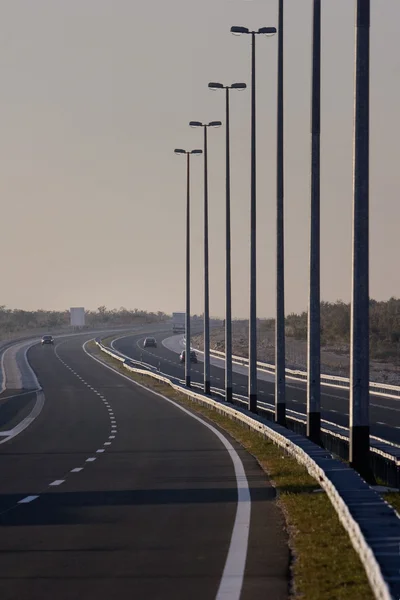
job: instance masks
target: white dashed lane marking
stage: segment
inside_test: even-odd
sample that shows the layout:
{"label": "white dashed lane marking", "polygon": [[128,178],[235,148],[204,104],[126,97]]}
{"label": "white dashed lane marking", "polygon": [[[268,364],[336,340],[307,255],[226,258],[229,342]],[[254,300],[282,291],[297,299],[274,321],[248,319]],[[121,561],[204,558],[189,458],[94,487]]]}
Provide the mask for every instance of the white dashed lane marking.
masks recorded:
{"label": "white dashed lane marking", "polygon": [[18,504],[22,504],[29,503],[39,498],[39,495],[32,495],[28,496],[19,501]]}
{"label": "white dashed lane marking", "polygon": [[[116,426],[116,422],[113,411],[104,395],[88,383],[68,365],[62,360],[55,349],[55,354],[59,361],[90,390],[99,397],[100,397],[107,409],[110,418],[111,428],[111,434],[117,434]],[[18,504],[26,504],[32,502],[41,496],[38,495],[29,495],[18,501]],[[56,487],[61,485],[66,481],[65,477],[64,479],[58,479],[49,484],[49,487]],[[82,471],[84,467],[77,467],[70,470],[70,473],[78,473]],[[87,463],[96,461],[96,457],[90,457],[86,459]],[[101,448],[96,451],[96,454],[105,452],[107,448]],[[106,441],[103,446],[109,446],[113,443],[110,441]],[[115,435],[108,436],[108,440],[115,439]]]}
{"label": "white dashed lane marking", "polygon": [[[117,433],[115,416],[111,407],[105,396],[84,380],[82,376],[77,373],[67,364],[62,360],[55,349],[55,355],[62,364],[89,389],[100,398],[107,409],[110,418],[111,428],[111,433],[115,434]],[[29,495],[18,501],[17,504],[26,504],[38,499],[41,495]],[[65,478],[55,480],[49,484],[49,487],[56,487],[62,485],[66,480]],[[77,467],[70,470],[70,473],[78,473],[82,471],[84,467]],[[88,457],[85,462],[89,463],[96,461],[96,457]],[[95,451],[97,453],[105,453],[106,448],[102,448]],[[104,446],[111,446],[113,442],[109,441],[104,442]],[[115,439],[115,435],[108,436],[108,440]]]}

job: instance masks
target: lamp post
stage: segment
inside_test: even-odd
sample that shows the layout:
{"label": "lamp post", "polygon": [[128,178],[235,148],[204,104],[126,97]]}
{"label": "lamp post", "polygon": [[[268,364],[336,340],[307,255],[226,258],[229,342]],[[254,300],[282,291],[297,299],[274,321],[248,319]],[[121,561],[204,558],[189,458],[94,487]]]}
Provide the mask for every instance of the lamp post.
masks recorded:
{"label": "lamp post", "polygon": [[202,154],[202,150],[198,149],[187,151],[183,149],[175,149],[175,153],[179,155],[186,155],[187,159],[187,191],[186,214],[186,316],[185,335],[186,339],[185,366],[185,383],[188,388],[191,384],[191,369],[190,350],[191,346],[190,317],[190,156],[195,155]]}
{"label": "lamp post", "polygon": [[356,0],[356,45],[354,139],[353,184],[353,255],[352,278],[351,334],[350,409],[350,441],[349,456],[350,464],[364,477],[371,481],[369,429],[369,90],[370,38],[370,0]]}
{"label": "lamp post", "polygon": [[222,126],[221,121],[212,121],[206,124],[199,121],[192,121],[188,124],[193,128],[202,127],[204,131],[204,391],[206,395],[211,395],[210,370],[210,344],[209,321],[209,274],[208,229],[208,148],[207,131],[209,127],[213,128]]}
{"label": "lamp post", "polygon": [[248,407],[251,412],[257,412],[257,323],[256,300],[257,287],[256,266],[256,60],[256,52],[255,43],[256,35],[272,35],[276,33],[276,27],[262,27],[256,31],[252,31],[245,27],[237,26],[232,26],[230,32],[236,35],[246,34],[251,35],[252,58],[251,63],[251,136],[251,190],[250,213],[250,302],[249,325],[249,402]]}
{"label": "lamp post", "polygon": [[278,49],[277,72],[277,157],[276,204],[276,311],[275,334],[275,422],[285,426],[286,418],[286,407],[285,368],[286,364],[285,351],[285,298],[284,275],[284,129],[283,86],[283,0],[279,0],[278,21]]}
{"label": "lamp post", "polygon": [[226,288],[225,333],[225,398],[227,402],[232,402],[232,321],[231,296],[231,229],[230,206],[230,106],[229,102],[230,98],[230,90],[243,90],[247,87],[245,83],[234,83],[228,87],[220,83],[212,82],[207,85],[212,90],[225,89],[226,95]]}
{"label": "lamp post", "polygon": [[313,0],[313,31],[312,54],[312,96],[311,119],[311,195],[310,220],[309,288],[307,370],[307,438],[316,443],[320,444],[321,405],[320,382],[320,247],[320,112],[321,102],[320,98],[321,90],[321,0]]}

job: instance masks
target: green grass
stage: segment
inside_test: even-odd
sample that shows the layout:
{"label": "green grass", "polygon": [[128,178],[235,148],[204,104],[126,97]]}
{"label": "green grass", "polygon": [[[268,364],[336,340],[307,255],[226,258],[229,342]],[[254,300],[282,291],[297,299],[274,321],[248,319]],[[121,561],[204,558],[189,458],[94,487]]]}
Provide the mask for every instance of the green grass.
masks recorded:
{"label": "green grass", "polygon": [[[144,386],[161,393],[200,414],[226,431],[250,453],[254,456],[273,482],[277,492],[277,501],[285,516],[293,559],[292,564],[292,597],[307,600],[369,600],[374,598],[365,573],[360,561],[325,492],[315,493],[320,487],[304,468],[271,441],[212,409],[199,405],[171,387],[148,376],[130,373],[118,362],[103,354],[102,359]],[[99,356],[99,349],[93,343],[88,346],[91,351]],[[399,495],[393,494],[396,498],[400,508]]]}
{"label": "green grass", "polygon": [[400,514],[400,493],[398,492],[391,492],[383,494],[384,499]]}

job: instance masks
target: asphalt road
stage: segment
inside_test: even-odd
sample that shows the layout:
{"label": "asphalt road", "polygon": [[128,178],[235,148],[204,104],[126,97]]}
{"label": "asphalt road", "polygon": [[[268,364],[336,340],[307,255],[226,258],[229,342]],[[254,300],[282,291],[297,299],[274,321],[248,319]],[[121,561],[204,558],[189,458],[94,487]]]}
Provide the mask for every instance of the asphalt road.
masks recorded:
{"label": "asphalt road", "polygon": [[[163,346],[162,340],[171,336],[171,332],[167,333],[163,332],[155,336],[158,342],[157,348],[143,348],[144,335],[134,335],[116,340],[114,345],[117,350],[137,360],[143,357],[143,361],[158,367],[165,373],[184,379],[184,365],[180,364],[178,354]],[[400,443],[400,400],[384,398],[370,394],[370,403],[371,434],[396,443]],[[349,421],[349,391],[323,386],[321,401],[323,419],[348,427]],[[287,380],[287,408],[306,414],[306,388],[304,383]],[[274,382],[258,380],[258,397],[260,402],[274,404]],[[233,389],[236,394],[247,395],[248,385],[248,376],[233,372]],[[224,389],[224,369],[216,366],[211,366],[211,383],[212,387]],[[203,383],[203,362],[192,365],[192,381]]]}
{"label": "asphalt road", "polygon": [[[190,414],[100,365],[84,353],[82,336],[58,343],[55,348],[35,346],[29,351],[28,358],[44,390],[45,404],[37,419],[16,438],[0,446],[0,596],[2,600],[136,599],[141,600],[216,599],[219,588],[231,590],[225,597],[231,599],[241,582],[240,571],[242,563],[244,574],[241,600],[282,599],[288,596],[289,553],[282,515],[276,506],[273,489],[255,460],[228,436],[212,430]],[[224,571],[226,562],[232,571]]]}

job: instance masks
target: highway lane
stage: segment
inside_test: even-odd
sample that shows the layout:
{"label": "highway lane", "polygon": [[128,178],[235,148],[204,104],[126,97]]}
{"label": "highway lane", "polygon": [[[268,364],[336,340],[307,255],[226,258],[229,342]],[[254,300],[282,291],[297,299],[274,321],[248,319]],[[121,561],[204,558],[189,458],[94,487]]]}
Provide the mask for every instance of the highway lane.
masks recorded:
{"label": "highway lane", "polygon": [[[163,346],[162,340],[170,336],[164,333],[156,336],[158,343],[158,348],[143,348],[144,335],[135,335],[118,339],[115,343],[115,348],[121,352],[137,360],[142,360],[157,367],[160,365],[162,371],[176,377],[184,379],[184,366],[180,364],[178,354]],[[400,444],[400,400],[391,399],[370,395],[370,406],[371,434]],[[323,419],[348,427],[349,421],[348,413],[349,391],[322,386],[321,402]],[[306,391],[305,384],[287,379],[287,408],[306,414]],[[274,404],[274,382],[258,380],[259,401]],[[233,372],[233,388],[235,393],[247,396],[248,382],[247,375]],[[212,386],[224,390],[224,369],[212,364],[210,373]],[[198,365],[192,364],[192,380],[199,383],[203,383],[203,363],[199,361]]]}
{"label": "highway lane", "polygon": [[[247,556],[241,600],[268,598],[287,598],[289,554],[282,516],[275,503],[274,491],[255,460],[230,438],[225,436],[234,449],[228,452],[220,438],[202,423],[168,402],[100,365],[84,353],[81,336],[57,344],[56,348],[35,346],[29,352],[28,357],[44,390],[46,402],[38,418],[19,436],[0,446],[1,489],[0,494],[0,595],[2,600],[94,598],[214,599],[221,583],[235,586],[235,581],[223,576],[225,563],[229,556],[238,505],[237,481],[231,452],[243,466],[250,490],[251,504],[250,531],[247,548],[239,529],[239,546],[233,546],[233,556]],[[249,506],[244,499],[238,508]]]}

